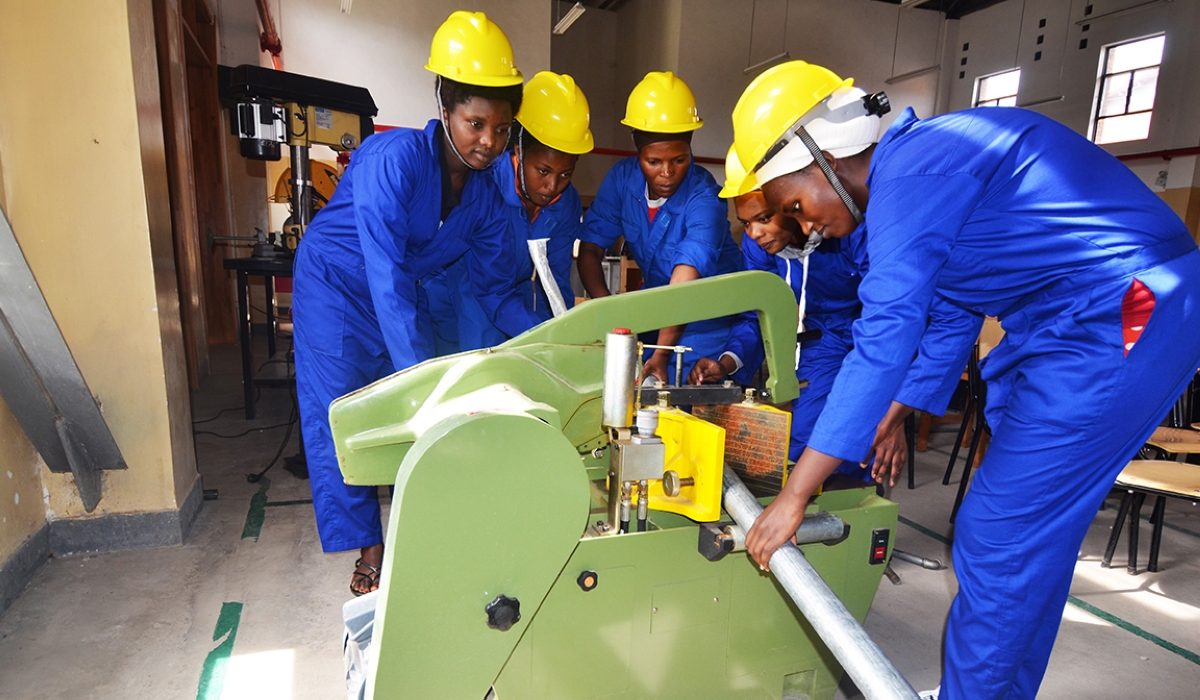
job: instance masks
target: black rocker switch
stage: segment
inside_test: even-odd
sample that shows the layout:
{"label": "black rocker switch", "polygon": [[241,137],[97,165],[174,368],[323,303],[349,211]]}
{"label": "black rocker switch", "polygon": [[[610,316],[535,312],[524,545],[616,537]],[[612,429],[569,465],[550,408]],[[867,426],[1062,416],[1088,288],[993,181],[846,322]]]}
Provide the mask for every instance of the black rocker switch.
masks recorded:
{"label": "black rocker switch", "polygon": [[890,531],[889,529],[876,529],[872,531],[870,558],[869,563],[873,565],[884,563],[886,560]]}

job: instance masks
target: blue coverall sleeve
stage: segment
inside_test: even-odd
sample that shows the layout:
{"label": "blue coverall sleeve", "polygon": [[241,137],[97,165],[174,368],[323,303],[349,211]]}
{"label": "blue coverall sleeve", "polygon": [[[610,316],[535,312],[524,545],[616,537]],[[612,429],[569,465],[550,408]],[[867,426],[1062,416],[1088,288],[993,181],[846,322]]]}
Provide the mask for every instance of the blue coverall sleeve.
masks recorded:
{"label": "blue coverall sleeve", "polygon": [[622,178],[620,177],[621,163],[617,163],[606,175],[584,218],[583,229],[579,238],[582,241],[595,244],[605,249],[611,247],[624,232],[621,221],[621,202]]}
{"label": "blue coverall sleeve", "polygon": [[575,295],[571,286],[570,277],[573,261],[572,255],[575,241],[583,237],[582,208],[579,200],[574,198],[571,206],[565,214],[566,218],[555,231],[547,245],[549,263],[567,309],[573,308]]}
{"label": "blue coverall sleeve", "polygon": [[512,284],[511,273],[517,266],[512,245],[508,243],[508,221],[503,212],[499,195],[489,186],[488,193],[478,205],[479,209],[470,237],[470,250],[468,254],[468,267],[474,295],[493,324],[510,337],[515,337],[540,323],[540,319],[526,308],[521,287]]}
{"label": "blue coverall sleeve", "polygon": [[684,218],[683,237],[677,245],[671,257],[671,270],[680,265],[688,265],[695,268],[702,277],[711,277],[718,273],[718,260],[726,238],[730,238],[727,205],[724,200],[717,198],[715,189],[710,192],[705,187],[703,195],[693,196],[685,209]]}
{"label": "blue coverall sleeve", "polygon": [[935,294],[929,308],[929,323],[921,342],[916,359],[910,368],[894,400],[907,406],[938,415],[945,413],[971,349],[982,327],[983,316],[966,310]]}
{"label": "blue coverall sleeve", "polygon": [[872,183],[867,225],[870,269],[858,289],[864,312],[853,327],[854,349],[848,354],[808,445],[820,452],[846,460],[860,461],[866,457],[875,428],[886,412],[914,360],[925,330],[939,275],[965,221],[976,208],[984,184],[967,173],[901,175]]}
{"label": "blue coverall sleeve", "polygon": [[354,163],[353,213],[365,264],[365,275],[375,311],[393,367],[409,367],[426,359],[416,348],[421,345],[414,337],[419,332],[416,322],[416,281],[402,269],[407,251],[410,203],[413,187],[412,177],[405,166],[406,157],[395,158],[377,154],[363,154]]}

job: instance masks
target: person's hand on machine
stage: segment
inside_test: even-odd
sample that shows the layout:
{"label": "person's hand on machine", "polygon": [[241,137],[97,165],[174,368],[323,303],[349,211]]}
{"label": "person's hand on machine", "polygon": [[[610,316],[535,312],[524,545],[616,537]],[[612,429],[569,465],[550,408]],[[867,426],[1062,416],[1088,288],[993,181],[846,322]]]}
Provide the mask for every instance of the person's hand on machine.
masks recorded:
{"label": "person's hand on machine", "polygon": [[733,359],[728,355],[722,355],[718,361],[702,357],[697,360],[687,378],[689,384],[697,385],[709,383],[719,383],[735,371]]}
{"label": "person's hand on machine", "polygon": [[646,361],[643,367],[643,378],[653,377],[666,385],[672,384],[668,366],[671,355],[670,351],[660,350],[656,350],[649,360]]}

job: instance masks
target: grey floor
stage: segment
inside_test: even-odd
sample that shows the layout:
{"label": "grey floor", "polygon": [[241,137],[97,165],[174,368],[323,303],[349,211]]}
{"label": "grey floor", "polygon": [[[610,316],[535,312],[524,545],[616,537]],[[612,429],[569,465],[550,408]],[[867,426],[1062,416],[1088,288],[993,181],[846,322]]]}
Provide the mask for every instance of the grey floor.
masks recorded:
{"label": "grey floor", "polygon": [[[340,613],[356,553],[323,554],[317,540],[307,484],[276,466],[260,484],[249,484],[244,476],[266,464],[279,449],[285,430],[291,407],[290,395],[282,389],[263,389],[256,421],[243,420],[236,349],[214,356],[214,373],[193,399],[196,421],[233,409],[195,428],[228,436],[254,428],[244,437],[225,439],[198,433],[196,447],[205,488],[218,490],[219,499],[205,503],[189,539],[181,547],[52,559],[8,611],[0,617],[0,699],[53,698],[307,699],[344,697]],[[1115,507],[1099,512],[1079,556],[1073,588],[1040,698],[1198,698],[1200,690],[1200,512],[1185,502],[1170,504],[1159,573],[1126,574],[1124,540],[1111,570],[1098,565],[1115,516]],[[883,578],[865,628],[918,690],[938,684],[942,628],[956,585],[952,570],[929,571],[897,560],[898,586]],[[916,490],[895,489],[902,519],[895,536],[899,549],[950,563],[948,516],[959,471],[950,487],[940,484],[952,435],[939,431],[930,450],[917,456]],[[282,455],[295,454],[298,438],[293,431]],[[1144,525],[1142,567],[1150,528]],[[838,698],[858,697],[850,686]]]}

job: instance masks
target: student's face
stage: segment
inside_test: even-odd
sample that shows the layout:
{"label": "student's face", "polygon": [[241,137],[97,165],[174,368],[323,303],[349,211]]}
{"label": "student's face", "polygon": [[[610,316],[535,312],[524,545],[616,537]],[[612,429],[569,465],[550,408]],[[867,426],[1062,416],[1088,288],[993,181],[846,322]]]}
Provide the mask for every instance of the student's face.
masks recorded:
{"label": "student's face", "polygon": [[691,154],[690,145],[683,141],[665,141],[648,144],[639,150],[639,163],[648,187],[650,196],[655,199],[672,196],[683,182],[691,163]]}
{"label": "student's face", "polygon": [[533,204],[539,207],[547,206],[564,191],[570,183],[578,157],[550,148],[537,147],[523,151],[523,167],[526,193]]}
{"label": "student's face", "polygon": [[797,222],[772,209],[768,205],[761,191],[754,191],[737,197],[734,202],[737,218],[744,228],[745,233],[761,247],[768,254],[776,254],[789,244],[800,245],[796,238],[796,233],[800,230]]}
{"label": "student's face", "polygon": [[506,148],[512,123],[511,105],[506,101],[473,97],[466,102],[458,105],[446,112],[446,120],[449,125],[450,136],[459,152],[472,167],[480,169],[487,167]]}
{"label": "student's face", "polygon": [[798,222],[805,238],[815,230],[825,238],[839,238],[847,236],[857,228],[856,222],[823,173],[815,163],[799,171],[767,182],[762,189],[766,202],[771,208]]}

